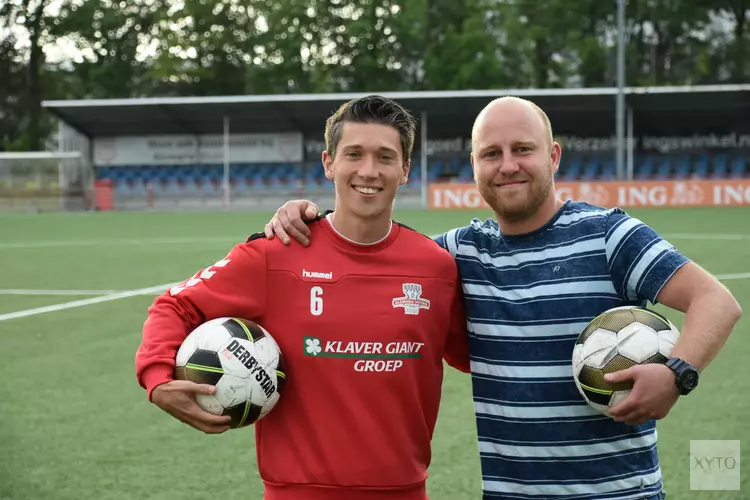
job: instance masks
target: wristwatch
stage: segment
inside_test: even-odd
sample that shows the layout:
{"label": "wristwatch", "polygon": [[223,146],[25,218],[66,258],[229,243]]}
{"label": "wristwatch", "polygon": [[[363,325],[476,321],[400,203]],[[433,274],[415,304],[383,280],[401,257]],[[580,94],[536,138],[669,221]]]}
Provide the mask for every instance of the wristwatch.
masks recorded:
{"label": "wristwatch", "polygon": [[671,358],[665,363],[675,374],[676,379],[675,379],[678,390],[681,395],[687,395],[698,385],[699,379],[699,374],[697,369],[691,365],[679,358]]}

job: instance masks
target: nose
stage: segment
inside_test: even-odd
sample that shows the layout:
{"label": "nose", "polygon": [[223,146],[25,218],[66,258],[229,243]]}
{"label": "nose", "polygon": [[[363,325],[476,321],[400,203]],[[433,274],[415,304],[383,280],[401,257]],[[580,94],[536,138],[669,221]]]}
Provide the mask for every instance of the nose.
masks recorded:
{"label": "nose", "polygon": [[372,179],[377,177],[376,161],[371,155],[367,155],[360,163],[359,168],[357,172],[360,177],[368,179]]}
{"label": "nose", "polygon": [[501,174],[510,176],[521,170],[516,159],[513,154],[504,153],[500,161],[499,170]]}

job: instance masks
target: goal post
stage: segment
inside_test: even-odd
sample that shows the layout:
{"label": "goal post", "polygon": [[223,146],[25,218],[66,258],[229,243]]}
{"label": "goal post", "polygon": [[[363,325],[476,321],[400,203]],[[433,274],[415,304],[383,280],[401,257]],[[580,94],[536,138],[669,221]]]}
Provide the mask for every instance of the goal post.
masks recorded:
{"label": "goal post", "polygon": [[93,184],[94,174],[91,167],[80,152],[27,152],[9,153],[0,153],[0,211],[25,212],[76,211],[90,210],[93,206]]}

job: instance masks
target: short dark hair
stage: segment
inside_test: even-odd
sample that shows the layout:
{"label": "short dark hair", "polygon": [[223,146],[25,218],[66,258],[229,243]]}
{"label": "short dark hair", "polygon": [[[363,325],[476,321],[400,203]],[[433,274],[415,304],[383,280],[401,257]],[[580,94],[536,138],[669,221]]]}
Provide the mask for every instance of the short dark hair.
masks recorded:
{"label": "short dark hair", "polygon": [[335,157],[336,149],[342,133],[344,122],[381,124],[394,127],[399,132],[404,164],[411,158],[416,130],[416,120],[405,108],[393,100],[377,95],[372,95],[355,99],[341,105],[337,111],[327,119],[325,129],[325,139],[326,151],[331,157]]}

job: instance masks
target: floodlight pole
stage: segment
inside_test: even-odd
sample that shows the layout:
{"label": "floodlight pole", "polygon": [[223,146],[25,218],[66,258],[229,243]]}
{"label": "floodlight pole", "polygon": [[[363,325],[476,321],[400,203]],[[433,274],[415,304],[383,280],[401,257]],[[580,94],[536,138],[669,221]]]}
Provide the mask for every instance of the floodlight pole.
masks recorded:
{"label": "floodlight pole", "polygon": [[223,207],[229,209],[230,202],[229,163],[229,155],[230,151],[229,146],[229,117],[224,114],[223,121],[223,154],[224,166],[222,187],[223,185]]}
{"label": "floodlight pole", "polygon": [[428,193],[427,170],[427,112],[422,110],[421,114],[420,133],[421,171],[421,203],[423,208],[428,208]]}
{"label": "floodlight pole", "polygon": [[634,170],[633,172],[634,164],[634,151],[635,143],[633,133],[633,114],[632,105],[627,105],[627,136],[628,140],[627,157],[627,180],[633,180]]}
{"label": "floodlight pole", "polygon": [[617,89],[616,112],[616,168],[618,180],[623,180],[625,176],[624,166],[625,116],[625,101],[624,96],[625,74],[625,0],[617,0],[618,4],[617,13]]}

